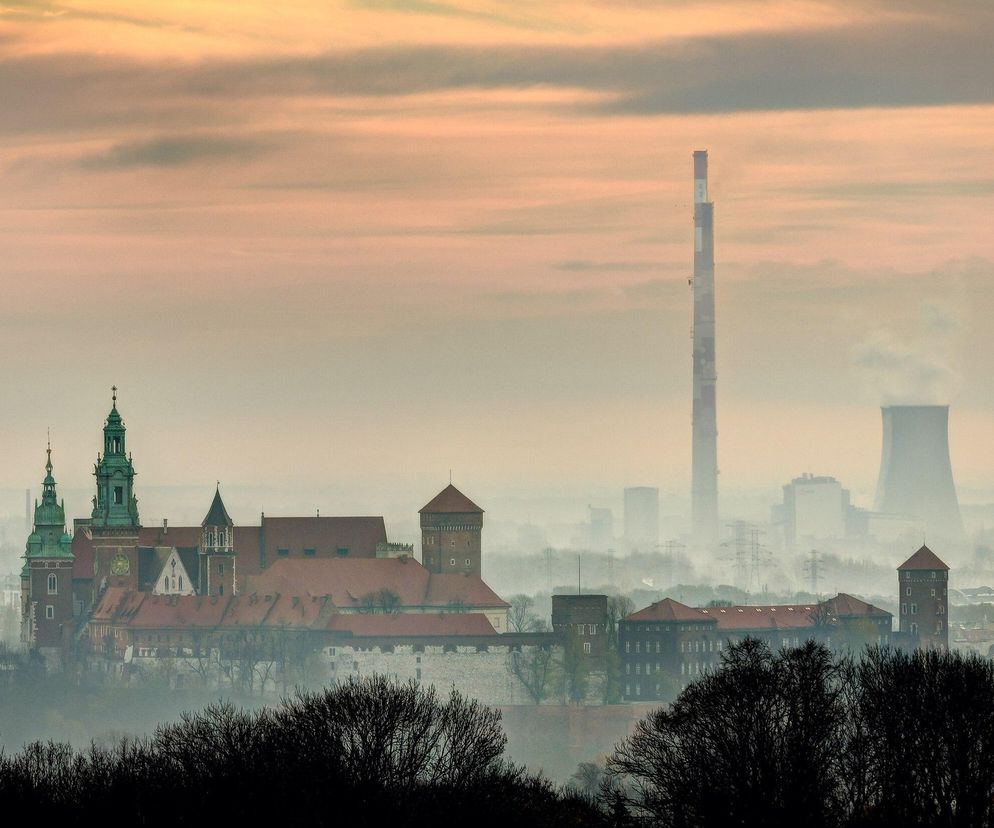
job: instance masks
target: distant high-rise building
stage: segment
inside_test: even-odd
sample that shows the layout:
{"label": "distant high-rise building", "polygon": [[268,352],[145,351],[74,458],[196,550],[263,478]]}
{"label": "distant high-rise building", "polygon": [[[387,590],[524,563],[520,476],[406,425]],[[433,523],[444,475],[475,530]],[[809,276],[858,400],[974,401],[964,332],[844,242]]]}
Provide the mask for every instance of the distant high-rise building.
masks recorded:
{"label": "distant high-rise building", "polygon": [[624,538],[630,545],[642,551],[653,550],[659,542],[659,489],[654,487],[632,487],[624,489]]}
{"label": "distant high-rise building", "polygon": [[792,550],[799,545],[820,540],[844,538],[847,534],[847,519],[850,508],[850,494],[834,477],[805,474],[783,486],[783,503],[773,509],[774,523],[782,526],[785,547]]}
{"label": "distant high-rise building", "polygon": [[589,509],[590,520],[589,539],[592,548],[601,550],[606,549],[614,543],[613,512],[608,508],[591,507]]}

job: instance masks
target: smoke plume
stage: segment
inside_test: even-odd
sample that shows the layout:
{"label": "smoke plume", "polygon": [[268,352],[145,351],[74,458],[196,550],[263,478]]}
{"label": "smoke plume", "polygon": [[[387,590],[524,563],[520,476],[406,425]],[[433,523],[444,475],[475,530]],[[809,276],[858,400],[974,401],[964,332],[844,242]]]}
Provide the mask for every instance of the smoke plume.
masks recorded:
{"label": "smoke plume", "polygon": [[861,370],[868,385],[885,405],[918,404],[947,404],[960,386],[959,348],[965,325],[962,315],[952,307],[931,303],[922,306],[920,318],[911,335],[903,336],[886,327],[873,332],[853,350],[854,361]]}

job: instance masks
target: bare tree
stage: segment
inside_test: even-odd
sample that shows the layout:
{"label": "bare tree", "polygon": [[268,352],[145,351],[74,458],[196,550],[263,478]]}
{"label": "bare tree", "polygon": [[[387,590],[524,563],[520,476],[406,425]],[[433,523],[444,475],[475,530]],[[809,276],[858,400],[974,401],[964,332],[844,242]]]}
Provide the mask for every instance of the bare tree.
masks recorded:
{"label": "bare tree", "polygon": [[525,649],[512,649],[508,658],[508,669],[521,683],[529,697],[535,704],[539,704],[549,696],[552,690],[556,667],[551,648],[546,646],[532,646]]}

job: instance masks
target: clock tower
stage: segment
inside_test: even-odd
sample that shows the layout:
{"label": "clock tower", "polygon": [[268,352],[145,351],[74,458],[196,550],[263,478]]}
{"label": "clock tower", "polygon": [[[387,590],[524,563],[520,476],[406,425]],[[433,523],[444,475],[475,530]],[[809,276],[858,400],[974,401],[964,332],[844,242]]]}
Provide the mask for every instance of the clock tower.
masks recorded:
{"label": "clock tower", "polygon": [[94,577],[98,588],[111,585],[137,589],[138,568],[137,549],[139,532],[141,528],[134,488],[135,473],[131,457],[126,448],[126,427],[116,407],[117,393],[116,385],[112,390],[112,408],[106,419],[103,431],[103,453],[98,453],[94,471],[96,486],[90,525],[94,540]]}

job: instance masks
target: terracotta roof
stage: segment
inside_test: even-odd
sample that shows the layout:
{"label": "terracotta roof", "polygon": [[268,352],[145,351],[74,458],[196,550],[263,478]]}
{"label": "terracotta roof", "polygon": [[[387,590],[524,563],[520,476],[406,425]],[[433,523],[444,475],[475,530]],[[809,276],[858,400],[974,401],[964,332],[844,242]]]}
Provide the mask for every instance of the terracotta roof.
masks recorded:
{"label": "terracotta roof", "polygon": [[739,606],[692,608],[671,599],[666,598],[626,617],[625,621],[702,622],[714,622],[719,630],[758,630],[790,629],[809,627],[813,624],[811,615],[816,605]]}
{"label": "terracotta roof", "polygon": [[841,593],[825,602],[828,606],[831,614],[836,617],[847,618],[862,616],[890,617],[890,613],[849,594]]}
{"label": "terracotta roof", "polygon": [[930,550],[927,546],[924,545],[901,565],[898,567],[898,571],[909,570],[941,570],[948,571],[949,567]]}
{"label": "terracotta roof", "polygon": [[231,597],[220,621],[221,627],[257,627],[263,625],[274,606],[275,600],[279,596],[251,594],[252,595],[240,595]]}
{"label": "terracotta roof", "polygon": [[718,630],[735,630],[739,631],[752,630],[760,631],[810,628],[814,622],[812,616],[817,604],[801,605],[749,606],[714,607],[699,610],[703,615],[716,619]]}
{"label": "terracotta roof", "polygon": [[654,603],[643,609],[628,615],[624,620],[629,621],[662,621],[673,622],[698,621],[702,619],[701,611],[690,607],[666,597],[665,599]]}
{"label": "terracotta roof", "polygon": [[[309,628],[322,625],[322,620],[327,618],[334,610],[333,603],[326,597],[280,595],[275,597],[274,607],[267,617],[266,624],[271,627],[302,628]],[[269,600],[271,596],[266,595],[264,599]]]}
{"label": "terracotta roof", "polygon": [[221,498],[218,485],[213,499],[210,508],[201,525],[202,527],[211,526],[232,526],[233,522],[227,512]]}
{"label": "terracotta roof", "polygon": [[219,625],[231,598],[221,598],[217,596],[184,596],[178,595],[166,596],[148,595],[142,603],[136,614],[129,620],[129,626],[143,628],[177,629],[199,627],[213,628]]}
{"label": "terracotta roof", "polygon": [[402,607],[446,607],[458,602],[467,607],[508,607],[478,576],[457,574],[431,574],[418,562],[411,558],[347,559],[280,558],[260,574],[248,578],[245,592],[271,593],[305,596],[329,596],[335,605],[342,609],[358,609],[364,606],[364,597],[387,589],[397,596]]}
{"label": "terracotta roof", "polygon": [[495,630],[483,613],[447,613],[443,614],[429,613],[401,613],[389,615],[384,614],[356,615],[333,615],[328,621],[327,630],[350,633],[357,637],[424,637],[497,635]]}
{"label": "terracotta roof", "polygon": [[109,622],[127,619],[133,616],[146,597],[146,593],[132,591],[122,587],[109,587],[104,592],[90,616],[90,622]]}
{"label": "terracotta roof", "polygon": [[[315,556],[324,557],[337,556],[339,549],[348,549],[348,557],[375,558],[377,544],[387,542],[384,519],[380,516],[338,517],[268,517],[263,518],[262,526],[267,560],[271,561],[277,558],[279,548],[288,549],[291,555],[301,555],[304,549],[315,549]],[[241,556],[241,550],[236,548],[236,552]]]}
{"label": "terracotta roof", "polygon": [[444,514],[459,513],[481,513],[485,512],[450,483],[450,484],[421,509],[418,513],[440,513]]}
{"label": "terracotta roof", "polygon": [[510,607],[508,603],[502,599],[477,575],[454,573],[431,573],[429,577],[429,582],[424,604],[431,606],[445,606],[459,602],[469,606],[494,607]]}

